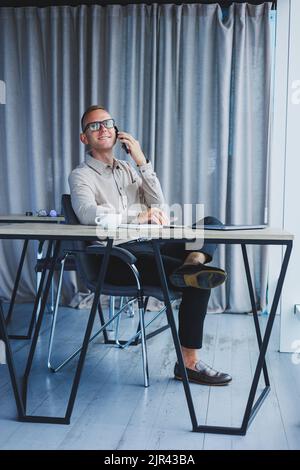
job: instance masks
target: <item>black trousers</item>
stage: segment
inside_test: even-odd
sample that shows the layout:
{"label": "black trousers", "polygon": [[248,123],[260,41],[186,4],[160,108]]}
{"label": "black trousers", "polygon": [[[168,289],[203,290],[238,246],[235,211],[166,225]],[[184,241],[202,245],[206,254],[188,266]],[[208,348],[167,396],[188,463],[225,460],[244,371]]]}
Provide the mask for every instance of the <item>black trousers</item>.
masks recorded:
{"label": "black trousers", "polygon": [[[202,347],[203,331],[204,320],[206,315],[208,303],[210,296],[210,290],[194,288],[176,289],[182,291],[182,298],[179,310],[179,337],[181,345],[187,348],[198,349]],[[139,254],[139,244],[135,242],[120,245],[133,253],[137,258],[136,266],[140,274],[142,284],[149,285],[160,286],[159,276],[151,245],[149,242],[149,253]],[[176,269],[181,265],[189,253],[185,247],[185,242],[174,242],[162,244],[161,249],[162,259],[167,278]],[[128,285],[136,283],[133,275],[123,263],[118,258],[111,258],[109,265],[106,280],[111,283],[121,285]],[[211,262],[217,245],[204,243],[199,252],[207,254]],[[216,225],[222,224],[219,220],[213,217],[207,217],[198,223],[207,225],[211,224]],[[176,290],[170,282],[170,288]]]}

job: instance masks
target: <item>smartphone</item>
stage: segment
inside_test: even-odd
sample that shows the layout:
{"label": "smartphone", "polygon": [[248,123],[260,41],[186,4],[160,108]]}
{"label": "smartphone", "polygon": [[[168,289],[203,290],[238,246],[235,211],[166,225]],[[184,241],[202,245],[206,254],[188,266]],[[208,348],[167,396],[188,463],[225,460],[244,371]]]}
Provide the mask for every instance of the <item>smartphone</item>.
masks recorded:
{"label": "smartphone", "polygon": [[[126,153],[130,154],[130,152],[127,146],[123,143],[122,142],[122,147],[125,151]],[[115,127],[116,134],[116,138],[117,140],[118,131],[119,133],[117,126],[113,126]]]}

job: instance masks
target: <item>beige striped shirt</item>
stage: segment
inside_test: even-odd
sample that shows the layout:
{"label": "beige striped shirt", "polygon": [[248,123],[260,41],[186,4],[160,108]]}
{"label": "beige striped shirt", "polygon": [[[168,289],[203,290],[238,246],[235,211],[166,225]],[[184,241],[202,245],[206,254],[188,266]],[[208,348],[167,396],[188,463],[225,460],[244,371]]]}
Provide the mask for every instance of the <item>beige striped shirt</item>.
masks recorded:
{"label": "beige striped shirt", "polygon": [[136,171],[129,162],[121,160],[114,159],[112,166],[97,160],[87,153],[85,162],[81,164],[72,171],[69,178],[72,206],[81,224],[90,225],[96,225],[95,218],[105,214],[115,213],[122,214],[122,223],[131,223],[137,221],[137,215],[141,212],[152,206],[161,207],[164,203],[164,198],[160,183],[153,169],[151,162],[139,166]]}

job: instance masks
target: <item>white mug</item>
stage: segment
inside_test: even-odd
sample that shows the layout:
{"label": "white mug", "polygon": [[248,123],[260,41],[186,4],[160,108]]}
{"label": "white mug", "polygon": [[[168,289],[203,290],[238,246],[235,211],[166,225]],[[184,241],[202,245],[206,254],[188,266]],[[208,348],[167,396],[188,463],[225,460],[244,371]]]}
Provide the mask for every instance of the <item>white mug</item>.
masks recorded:
{"label": "white mug", "polygon": [[121,223],[122,219],[122,214],[120,213],[110,213],[106,214],[100,215],[95,218],[95,221],[96,225],[100,226],[105,229],[114,229],[118,227]]}

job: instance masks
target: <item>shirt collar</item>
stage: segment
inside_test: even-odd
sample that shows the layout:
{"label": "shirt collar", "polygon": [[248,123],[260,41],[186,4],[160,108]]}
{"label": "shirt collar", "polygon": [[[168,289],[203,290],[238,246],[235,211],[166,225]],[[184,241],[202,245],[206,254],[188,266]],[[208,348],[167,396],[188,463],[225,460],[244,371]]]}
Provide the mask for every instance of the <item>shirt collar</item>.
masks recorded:
{"label": "shirt collar", "polygon": [[[111,173],[112,167],[111,169],[111,165],[108,164],[96,159],[91,156],[90,152],[86,152],[86,164],[91,167],[95,170],[100,174],[107,173]],[[114,168],[118,166],[118,161],[114,158],[113,162],[113,166]]]}

